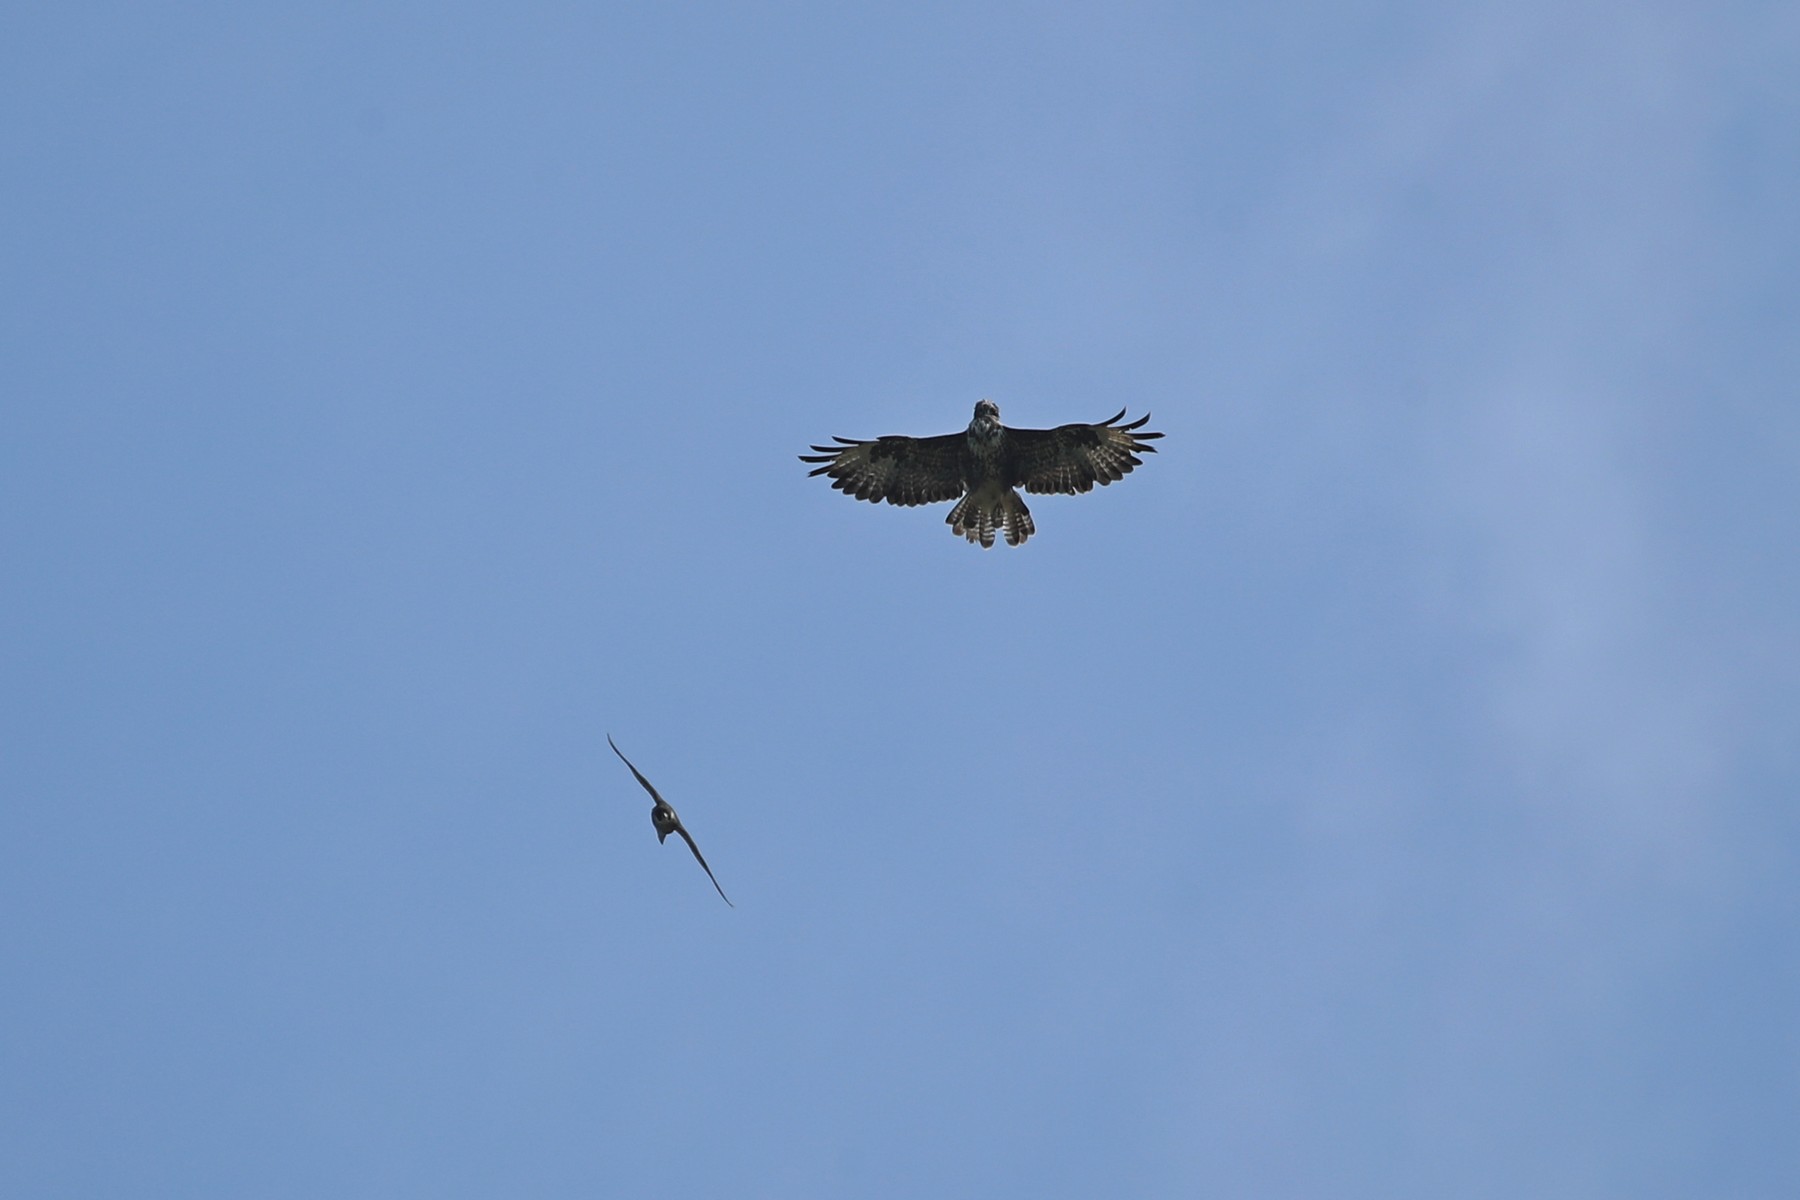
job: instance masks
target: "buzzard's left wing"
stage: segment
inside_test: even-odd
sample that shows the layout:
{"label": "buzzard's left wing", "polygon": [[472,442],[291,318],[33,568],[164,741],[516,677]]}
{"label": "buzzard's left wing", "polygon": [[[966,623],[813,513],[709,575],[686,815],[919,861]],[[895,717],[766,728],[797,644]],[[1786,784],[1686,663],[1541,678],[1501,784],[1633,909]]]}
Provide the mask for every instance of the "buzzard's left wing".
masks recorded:
{"label": "buzzard's left wing", "polygon": [[959,497],[964,493],[963,456],[966,452],[966,434],[957,433],[924,438],[885,436],[875,440],[859,440],[834,437],[838,445],[811,447],[817,454],[799,456],[803,462],[824,464],[809,472],[810,476],[825,474],[832,478],[832,486],[858,499],[910,507]]}
{"label": "buzzard's left wing", "polygon": [[1149,419],[1148,414],[1134,422],[1119,424],[1125,414],[1124,408],[1112,418],[1096,424],[1073,423],[1046,430],[1009,428],[1006,438],[1010,450],[1007,484],[1022,487],[1029,493],[1081,494],[1121,478],[1143,462],[1137,455],[1157,450],[1149,441],[1163,437],[1161,432],[1137,432]]}

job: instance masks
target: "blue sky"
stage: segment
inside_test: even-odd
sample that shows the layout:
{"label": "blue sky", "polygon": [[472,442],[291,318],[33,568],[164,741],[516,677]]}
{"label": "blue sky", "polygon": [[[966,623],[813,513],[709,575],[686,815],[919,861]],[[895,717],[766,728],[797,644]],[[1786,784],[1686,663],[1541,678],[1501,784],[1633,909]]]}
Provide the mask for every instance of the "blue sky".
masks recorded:
{"label": "blue sky", "polygon": [[[1800,786],[1800,12],[1780,3],[749,6],[623,7],[16,5],[0,38],[1,553],[0,1186],[8,1195],[1786,1197],[1800,1187]],[[1151,411],[1162,452],[1118,486],[1033,501],[1035,539],[982,553],[923,510],[850,503],[793,457],[825,437],[960,430],[982,395],[1026,427]],[[725,907],[680,844],[656,845],[643,794],[605,745],[607,731],[679,809],[738,908]]]}

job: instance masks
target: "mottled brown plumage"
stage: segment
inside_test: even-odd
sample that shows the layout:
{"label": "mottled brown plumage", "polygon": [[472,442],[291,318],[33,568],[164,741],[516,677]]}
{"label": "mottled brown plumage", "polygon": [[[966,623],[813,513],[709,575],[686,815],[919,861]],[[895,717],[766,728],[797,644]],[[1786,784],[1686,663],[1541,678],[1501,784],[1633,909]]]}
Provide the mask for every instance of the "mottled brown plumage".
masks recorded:
{"label": "mottled brown plumage", "polygon": [[1149,417],[1121,425],[1125,409],[1104,422],[1069,424],[1050,429],[1010,429],[1000,424],[998,406],[985,399],[976,404],[974,418],[966,432],[921,438],[888,435],[872,441],[834,437],[836,445],[811,447],[815,454],[799,456],[803,462],[819,464],[810,474],[830,476],[833,487],[861,500],[911,506],[962,498],[946,519],[954,532],[989,549],[1002,530],[1009,545],[1020,545],[1036,530],[1030,514],[1015,488],[1034,494],[1078,494],[1122,478],[1143,461],[1137,455],[1157,449],[1148,443],[1163,436],[1160,432],[1138,432]]}

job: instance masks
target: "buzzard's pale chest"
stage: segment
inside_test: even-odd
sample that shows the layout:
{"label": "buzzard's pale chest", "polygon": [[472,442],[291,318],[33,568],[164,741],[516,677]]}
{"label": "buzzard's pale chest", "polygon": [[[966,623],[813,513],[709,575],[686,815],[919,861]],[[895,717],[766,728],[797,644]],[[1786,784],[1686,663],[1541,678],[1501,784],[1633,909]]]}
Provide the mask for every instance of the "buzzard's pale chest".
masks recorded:
{"label": "buzzard's pale chest", "polygon": [[998,421],[979,415],[970,425],[966,433],[968,447],[974,468],[973,474],[978,479],[990,478],[995,474],[1002,455],[1005,435],[1005,429]]}

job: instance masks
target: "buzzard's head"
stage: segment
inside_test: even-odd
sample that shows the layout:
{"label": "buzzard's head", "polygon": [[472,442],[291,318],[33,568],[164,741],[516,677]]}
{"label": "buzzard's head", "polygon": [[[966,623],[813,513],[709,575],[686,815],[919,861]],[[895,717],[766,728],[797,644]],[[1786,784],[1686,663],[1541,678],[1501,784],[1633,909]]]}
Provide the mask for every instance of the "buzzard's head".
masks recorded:
{"label": "buzzard's head", "polygon": [[998,424],[1000,417],[1000,413],[997,403],[984,398],[977,401],[974,411],[974,418],[978,421],[986,420]]}

